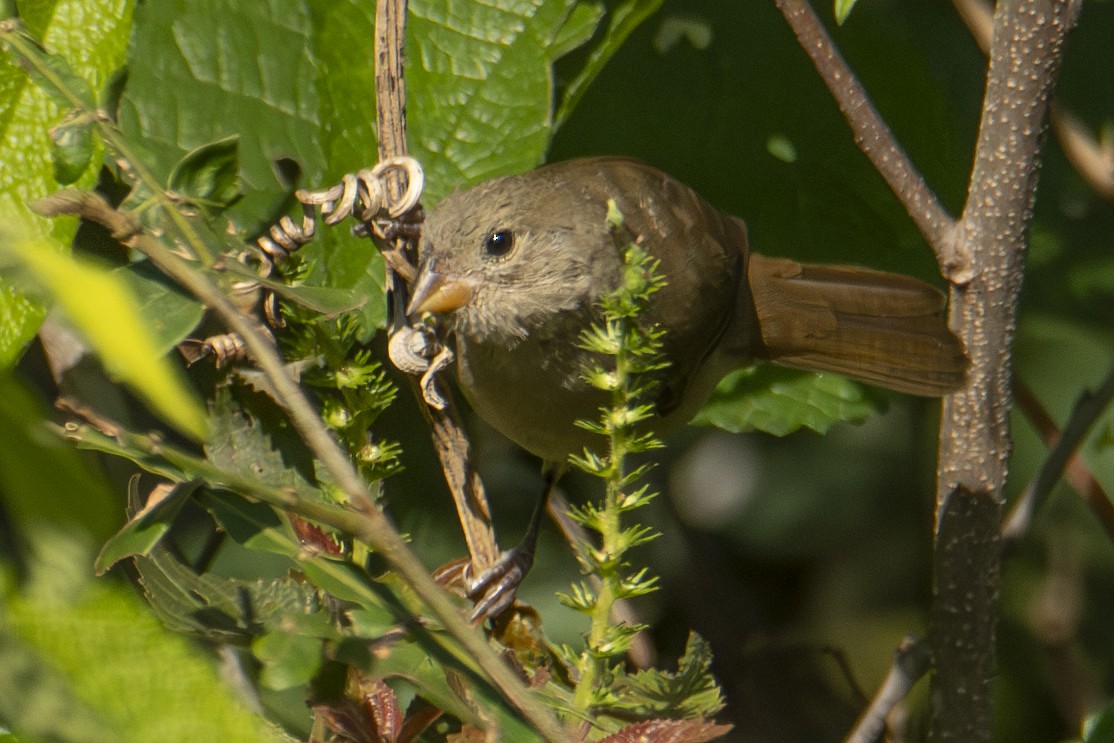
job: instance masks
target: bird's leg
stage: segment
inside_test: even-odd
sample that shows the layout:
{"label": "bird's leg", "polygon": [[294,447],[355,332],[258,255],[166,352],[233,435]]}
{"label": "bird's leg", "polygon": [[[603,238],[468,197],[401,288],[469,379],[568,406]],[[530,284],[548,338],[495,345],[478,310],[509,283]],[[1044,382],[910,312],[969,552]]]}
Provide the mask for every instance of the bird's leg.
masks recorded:
{"label": "bird's leg", "polygon": [[466,567],[464,576],[468,597],[476,602],[469,616],[469,621],[476,622],[499,616],[514,603],[518,588],[533,565],[540,525],[549,500],[563,471],[563,467],[546,466],[545,475],[545,488],[534,509],[525,535],[517,546],[503,552],[495,563],[475,577]]}

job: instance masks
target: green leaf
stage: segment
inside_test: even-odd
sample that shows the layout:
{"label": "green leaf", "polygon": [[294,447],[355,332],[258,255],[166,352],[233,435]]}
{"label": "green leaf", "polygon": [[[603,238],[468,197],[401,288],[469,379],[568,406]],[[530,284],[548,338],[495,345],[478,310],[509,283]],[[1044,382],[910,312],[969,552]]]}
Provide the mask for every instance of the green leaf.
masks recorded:
{"label": "green leaf", "polygon": [[574,7],[564,23],[559,30],[550,48],[550,58],[554,61],[574,51],[591,39],[606,11],[605,5],[601,2],[580,2]]}
{"label": "green leaf", "polygon": [[[281,441],[277,441],[262,421],[234,402],[227,388],[221,388],[212,403],[210,421],[211,435],[206,445],[206,452],[209,462],[218,469],[271,487],[291,490],[300,497],[312,500],[323,500],[321,492],[303,473],[301,467],[293,466],[284,456],[289,453],[280,450]],[[301,452],[290,452],[291,458]],[[262,516],[252,516],[253,521]]]}
{"label": "green leaf", "polygon": [[[0,719],[11,722],[26,740],[48,740],[60,743],[113,743],[118,739],[110,726],[101,718],[96,709],[83,703],[76,694],[68,678],[43,660],[42,655],[15,636],[0,621]],[[0,734],[0,741],[20,743],[20,739],[12,735]]]}
{"label": "green leaf", "polygon": [[243,267],[230,264],[227,267],[228,272],[243,276],[245,280],[258,283],[292,302],[329,317],[360,308],[368,299],[367,295],[354,288],[348,288],[299,284],[289,284],[272,279],[260,277]]}
{"label": "green leaf", "polygon": [[276,170],[275,162],[286,158],[295,161],[309,187],[316,187],[323,177],[323,155],[318,137],[322,126],[316,82],[318,70],[310,39],[311,24],[306,4],[277,0],[226,2],[219,0],[171,0],[137,5],[130,57],[138,63],[131,65],[118,116],[119,125],[126,137],[142,145],[150,155],[146,164],[160,181],[165,182],[184,155],[215,141],[239,135],[239,167],[243,196],[226,213],[247,234],[257,234],[270,225],[289,203],[290,185]]}
{"label": "green leaf", "polygon": [[849,16],[857,1],[858,0],[834,0],[834,15],[838,25],[842,25]]}
{"label": "green leaf", "polygon": [[38,40],[16,20],[13,29],[4,33],[3,38],[5,50],[14,53],[33,82],[52,98],[55,104],[64,110],[71,108],[92,109],[95,105],[95,97],[90,83],[75,71],[66,56],[48,53],[40,44]]}
{"label": "green leaf", "polygon": [[1114,743],[1114,705],[1108,705],[1105,709],[1087,718],[1084,724],[1084,732],[1083,743]]}
{"label": "green leaf", "polygon": [[101,472],[90,466],[89,461],[60,438],[50,435],[44,422],[48,416],[47,411],[28,390],[8,373],[0,371],[0,453],[0,499],[15,525],[44,521],[56,524],[78,524],[98,539],[106,538],[119,525],[120,500]]}
{"label": "green leaf", "polygon": [[[58,189],[48,124],[60,121],[71,105],[58,106],[51,93],[31,83],[25,71],[14,64],[9,54],[0,53],[0,213],[16,213],[65,245],[71,242],[77,229],[77,219],[47,220],[34,215],[26,208],[26,203]],[[84,82],[78,87],[101,89],[123,62],[131,25],[132,0],[87,0],[80,3],[20,2],[20,13],[29,30],[38,36],[55,55],[68,61],[70,67]],[[46,315],[43,307],[15,291],[4,278],[0,278],[0,368],[14,364]],[[97,176],[95,168],[86,169],[77,182],[80,187],[92,186]],[[99,160],[100,145],[95,143],[91,161]]]}
{"label": "green leaf", "polygon": [[238,543],[249,548],[294,558],[301,547],[289,524],[273,507],[263,503],[252,503],[232,494],[216,494],[206,491],[198,494],[198,502],[209,511],[228,535]]}
{"label": "green leaf", "polygon": [[239,148],[240,136],[236,134],[200,146],[187,153],[171,170],[168,181],[168,188],[176,194],[183,196],[192,203],[201,207],[210,216],[217,214],[233,204],[241,196],[239,170]]}
{"label": "green leaf", "polygon": [[[0,645],[9,650],[18,642],[16,654],[40,672],[27,675],[15,673],[19,667],[0,662],[0,714],[17,730],[59,730],[69,735],[61,740],[136,743],[155,741],[222,741],[252,743],[290,740],[248,709],[221,680],[210,655],[189,642],[166,631],[124,584],[88,580],[88,554],[66,553],[67,564],[45,573],[36,567],[47,553],[32,560],[32,578],[23,595],[5,595],[5,611],[0,620]],[[33,543],[50,546],[52,561],[59,561],[58,546],[74,543],[72,534],[45,533],[37,535]]]}
{"label": "green leaf", "polygon": [[[567,47],[570,36],[565,23],[576,4],[570,0],[499,0],[489,3],[446,4],[443,0],[417,0],[411,2],[407,30],[409,141],[413,155],[423,163],[427,178],[425,202],[432,205],[454,188],[492,176],[527,170],[541,163],[553,127],[551,95],[553,49]],[[584,23],[581,17],[576,33],[581,34]]]}
{"label": "green leaf", "polygon": [[204,315],[204,305],[185,293],[147,261],[139,261],[115,270],[116,275],[124,282],[137,299],[141,316],[147,320],[150,330],[154,333],[157,351],[160,355],[170,352],[199,325]]}
{"label": "green leaf", "polygon": [[710,425],[734,432],[758,430],[782,437],[804,427],[824,434],[835,424],[841,422],[863,422],[882,407],[881,399],[866,390],[863,386],[837,375],[811,373],[764,364],[736,371],[724,378],[693,422],[702,425]]}
{"label": "green leaf", "polygon": [[[316,84],[319,98],[319,118],[330,123],[319,132],[327,168],[323,175],[307,175],[307,185],[322,186],[338,182],[342,175],[374,164],[377,159],[377,143],[373,64],[352,64],[352,49],[368,50],[374,34],[375,4],[356,0],[308,4],[313,23],[312,41],[314,52],[320,62]],[[357,238],[344,226],[319,230],[317,239],[302,250],[317,270],[306,282],[341,288],[350,288],[366,300],[358,311],[362,327],[362,340],[370,339],[386,323],[386,303],[384,287],[384,270],[380,254],[365,239]]]}
{"label": "green leaf", "polygon": [[133,477],[129,482],[129,511],[136,514],[100,550],[93,566],[99,576],[120,560],[133,555],[149,555],[167,533],[182,506],[196,488],[195,484],[179,484],[166,489],[155,488],[148,496],[145,503],[138,490],[138,477]]}
{"label": "green leaf", "polygon": [[621,678],[620,682],[625,688],[618,696],[622,701],[616,708],[642,716],[663,715],[673,717],[696,718],[708,718],[722,710],[724,705],[723,696],[711,672],[712,653],[710,645],[696,633],[690,633],[684,654],[679,660],[676,672],[668,672],[655,669],[643,670]]}
{"label": "green leaf", "polygon": [[88,169],[94,154],[94,137],[91,122],[78,120],[72,121],[68,120],[50,129],[54,178],[60,184],[68,185],[77,181]]}
{"label": "green leaf", "polygon": [[201,637],[213,642],[243,644],[269,630],[305,621],[315,628],[315,637],[330,636],[321,629],[328,626],[328,613],[323,611],[319,595],[314,587],[296,579],[284,577],[269,581],[232,578],[209,573],[199,574],[162,546],[157,546],[148,556],[136,558],[135,565],[148,602],[169,629]]}
{"label": "green leaf", "polygon": [[323,662],[321,638],[282,628],[267,633],[254,640],[251,651],[262,662],[263,667],[260,680],[265,687],[275,690],[282,690],[309,683],[317,673]]}
{"label": "green leaf", "polygon": [[154,333],[143,321],[138,302],[119,277],[90,263],[63,255],[60,247],[45,237],[13,235],[0,243],[0,261],[13,259],[25,273],[28,280],[25,286],[44,290],[58,305],[96,351],[109,372],[130,386],[157,412],[182,431],[199,438],[204,436],[206,426],[202,407],[180,371],[160,354]]}

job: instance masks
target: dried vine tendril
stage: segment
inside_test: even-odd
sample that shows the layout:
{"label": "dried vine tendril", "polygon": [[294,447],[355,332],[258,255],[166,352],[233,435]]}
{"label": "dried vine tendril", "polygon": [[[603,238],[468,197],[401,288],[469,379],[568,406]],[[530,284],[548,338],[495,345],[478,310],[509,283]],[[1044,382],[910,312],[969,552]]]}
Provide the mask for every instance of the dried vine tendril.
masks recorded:
{"label": "dried vine tendril", "polygon": [[[417,209],[424,186],[424,173],[418,161],[409,157],[393,157],[367,168],[343,176],[341,182],[327,189],[313,191],[301,189],[295,192],[295,198],[302,204],[302,218],[300,224],[287,215],[235,256],[237,261],[252,268],[260,278],[268,278],[299,249],[311,241],[316,235],[318,214],[325,225],[335,225],[353,216],[360,222],[353,231],[364,236],[373,234],[385,240],[397,234],[399,220]],[[179,344],[179,350],[190,364],[211,356],[217,368],[245,359],[246,351],[243,341],[234,333],[210,336],[203,340],[189,339]],[[269,324],[274,327],[284,327],[278,311],[276,294],[268,289],[263,300],[264,311]],[[386,180],[396,173],[404,175],[406,187],[399,199],[392,199]],[[236,293],[250,293],[260,288],[260,283],[249,279],[234,284]]]}

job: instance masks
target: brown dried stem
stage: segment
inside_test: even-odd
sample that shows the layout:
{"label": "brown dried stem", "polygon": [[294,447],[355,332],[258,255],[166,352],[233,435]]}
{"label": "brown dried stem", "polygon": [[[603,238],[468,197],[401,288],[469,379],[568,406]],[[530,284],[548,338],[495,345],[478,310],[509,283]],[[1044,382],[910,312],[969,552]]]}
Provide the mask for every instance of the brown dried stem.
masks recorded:
{"label": "brown dried stem", "polygon": [[[436,411],[423,404],[417,385],[412,384],[421,408],[430,422],[436,448],[461,519],[475,568],[481,570],[494,563],[499,554],[482,485],[471,466],[468,440],[464,434],[450,399],[444,410]],[[405,85],[403,71],[403,50],[406,9],[406,0],[379,0],[377,4],[375,39],[377,131],[380,160],[407,154],[405,119]],[[469,632],[465,647],[507,700],[516,707],[545,740],[555,743],[569,737],[551,712],[539,703],[514,672],[477,633]],[[390,289],[392,326],[405,322],[405,310],[408,294],[407,286],[399,275],[387,267],[387,285]],[[412,246],[400,242],[393,247],[406,255],[412,255]],[[459,617],[453,616],[453,624],[460,623]],[[423,574],[423,584],[429,577]]]}
{"label": "brown dried stem", "polygon": [[[426,405],[416,380],[411,376],[410,386],[431,429],[434,445],[457,510],[471,558],[474,575],[478,575],[495,563],[500,554],[483,485],[471,463],[469,440],[464,433],[449,390],[442,390],[447,405],[440,412]],[[403,73],[403,51],[405,12],[405,0],[385,0],[377,4],[375,34],[377,134],[380,161],[407,154],[405,102],[405,81]],[[409,294],[407,282],[387,264],[387,285],[390,289],[392,332],[406,322],[405,310]],[[399,237],[390,250],[411,258],[415,252],[408,238]],[[391,183],[392,188],[402,190],[398,181]]]}

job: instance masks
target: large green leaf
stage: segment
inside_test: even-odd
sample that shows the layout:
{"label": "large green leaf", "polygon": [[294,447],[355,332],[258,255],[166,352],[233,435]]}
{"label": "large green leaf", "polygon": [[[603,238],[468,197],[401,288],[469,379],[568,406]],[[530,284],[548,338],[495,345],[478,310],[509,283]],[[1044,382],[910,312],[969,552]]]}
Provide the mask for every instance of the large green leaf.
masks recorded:
{"label": "large green leaf", "polygon": [[527,170],[542,162],[553,126],[552,104],[553,82],[551,47],[558,39],[564,49],[568,38],[561,33],[576,3],[569,0],[501,0],[489,3],[436,0],[417,0],[409,4],[411,14],[407,28],[409,141],[412,152],[425,166],[427,177],[426,202],[431,205],[455,188],[488,177]]}
{"label": "large green leaf", "polygon": [[0,621],[0,651],[6,661],[0,665],[0,714],[18,731],[27,731],[35,740],[140,742],[159,741],[241,741],[245,743],[290,740],[244,706],[220,679],[212,658],[182,638],[168,633],[139,602],[129,588],[109,582],[88,580],[88,557],[73,534],[49,533],[37,535],[36,543],[52,546],[31,563],[31,579],[22,595],[7,592]]}
{"label": "large green leaf", "polygon": [[171,0],[137,6],[127,85],[120,103],[118,122],[125,135],[142,144],[149,154],[147,165],[164,184],[184,155],[222,138],[238,135],[241,184],[245,196],[227,214],[250,234],[260,231],[278,217],[289,187],[276,171],[276,160],[294,160],[311,186],[321,179],[323,155],[317,136],[321,126],[316,88],[316,63],[310,43],[310,23],[305,5],[278,0],[223,2],[216,0]]}
{"label": "large green leaf", "polygon": [[[63,120],[67,109],[59,106],[51,93],[31,83],[26,74],[14,64],[8,55],[0,55],[0,210],[17,213],[36,224],[36,228],[66,244],[72,240],[78,226],[75,219],[46,220],[32,214],[26,207],[27,202],[45,196],[58,188],[48,127]],[[131,25],[133,0],[29,0],[19,3],[20,16],[28,28],[49,50],[68,63],[68,67],[96,91],[104,88],[113,72],[122,64]],[[0,366],[8,366],[17,359],[44,316],[42,307],[18,293],[0,277]],[[88,168],[76,182],[78,186],[91,186],[96,177],[96,168]]]}
{"label": "large green leaf", "polygon": [[862,422],[879,408],[880,399],[868,393],[861,385],[838,375],[809,373],[766,364],[739,370],[724,378],[696,418],[694,423],[715,426],[733,432],[757,430],[781,436],[805,427],[824,434],[834,424],[843,421]]}
{"label": "large green leaf", "polygon": [[48,434],[44,423],[46,411],[26,388],[7,373],[0,373],[0,453],[0,493],[6,511],[17,524],[45,521],[58,524],[78,524],[99,538],[106,537],[119,522],[120,499],[116,497],[102,473],[91,467],[86,459],[63,441]]}

